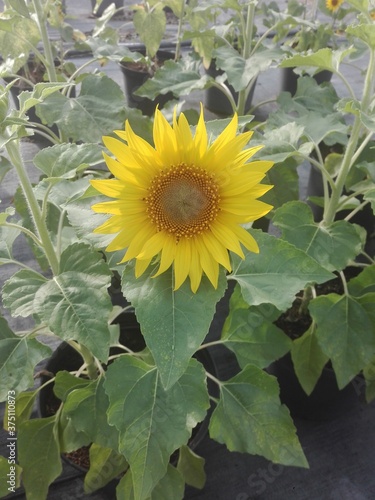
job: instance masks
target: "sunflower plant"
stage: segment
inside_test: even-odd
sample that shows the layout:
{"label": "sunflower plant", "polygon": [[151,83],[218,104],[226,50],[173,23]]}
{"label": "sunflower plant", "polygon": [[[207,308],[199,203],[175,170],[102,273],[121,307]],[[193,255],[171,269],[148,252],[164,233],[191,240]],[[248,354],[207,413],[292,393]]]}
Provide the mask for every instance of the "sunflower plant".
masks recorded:
{"label": "sunflower plant", "polygon": [[[302,387],[307,394],[311,394],[328,364],[332,367],[339,390],[347,387],[360,375],[359,387],[364,386],[367,400],[371,401],[374,397],[375,324],[373,315],[375,262],[374,257],[374,195],[375,191],[374,156],[375,27],[371,14],[372,7],[368,1],[347,0],[358,15],[345,30],[350,47],[339,49],[324,48],[313,53],[295,55],[283,61],[282,66],[331,71],[336,79],[342,82],[347,95],[339,96],[333,83],[318,85],[314,79],[307,76],[299,78],[296,94],[282,93],[277,98],[278,107],[268,118],[258,139],[264,144],[263,158],[276,161],[275,170],[285,162],[292,160],[303,168],[311,166],[312,178],[318,189],[313,191],[308,185],[308,200],[296,199],[280,204],[273,213],[272,222],[280,232],[281,240],[287,241],[308,254],[336,277],[328,284],[303,287],[288,307],[270,309],[264,317],[262,304],[257,308],[250,308],[249,329],[261,313],[269,326],[262,325],[270,333],[276,327],[288,331],[292,341],[290,352],[295,372]],[[231,314],[241,318],[243,304],[238,298],[233,301]],[[349,78],[343,70],[344,64],[350,64],[354,59],[357,63]],[[358,70],[363,86],[354,88],[350,82]],[[233,334],[239,323],[226,323],[227,336]],[[294,328],[297,324],[301,324],[301,329]]]}
{"label": "sunflower plant", "polygon": [[[65,98],[58,92],[66,83],[45,83],[20,97],[20,110],[9,110],[9,86],[1,88],[1,142],[6,152],[2,163],[20,182],[11,204],[0,213],[1,264],[18,268],[3,285],[2,302],[13,318],[30,318],[32,327],[20,331],[1,316],[0,363],[3,401],[11,390],[16,397],[16,420],[18,451],[17,476],[29,497],[46,498],[49,486],[62,472],[61,455],[89,445],[91,466],[85,480],[85,492],[90,492],[116,478],[118,498],[183,498],[185,482],[199,488],[204,485],[204,460],[188,447],[194,428],[207,419],[210,437],[236,451],[261,455],[276,463],[306,467],[307,463],[287,408],[280,403],[277,381],[263,369],[290,349],[289,337],[276,332],[266,347],[254,347],[254,340],[240,329],[227,335],[209,331],[219,302],[228,295],[236,283],[241,286],[244,306],[271,303],[281,310],[304,285],[326,281],[332,274],[305,252],[285,241],[251,228],[252,222],[266,215],[273,207],[261,199],[273,190],[265,179],[274,162],[262,158],[262,145],[252,142],[252,132],[243,128],[251,118],[234,115],[231,119],[206,122],[201,109],[197,122],[190,125],[185,114],[175,111],[170,121],[156,108],[153,121],[127,110],[115,84],[101,75],[89,75],[83,80],[81,94],[65,108]],[[41,149],[32,160],[41,178],[31,181],[21,153],[21,139],[30,132],[25,112],[37,99],[45,113],[64,115],[64,131],[69,140]],[[120,277],[123,296],[134,311],[146,346],[141,352],[120,343],[119,326],[112,321],[122,310],[113,304],[109,292],[116,276]],[[40,385],[34,381],[35,370],[51,353],[51,341],[68,343],[81,361],[77,369],[48,374]],[[228,381],[202,364],[198,353],[210,351],[212,345],[233,349],[242,369]],[[59,404],[48,417],[30,418],[38,395],[51,385]],[[36,258],[36,263],[19,262],[13,249],[16,240],[25,237]],[[103,154],[108,170],[96,169]],[[6,458],[0,460],[0,473],[7,470]],[[86,98],[94,88],[97,93],[95,100]],[[95,117],[96,128],[84,124]],[[85,117],[77,114],[85,102]],[[103,145],[90,141],[99,141],[104,130]],[[274,284],[283,281],[286,291]],[[53,101],[54,109],[43,106]]]}

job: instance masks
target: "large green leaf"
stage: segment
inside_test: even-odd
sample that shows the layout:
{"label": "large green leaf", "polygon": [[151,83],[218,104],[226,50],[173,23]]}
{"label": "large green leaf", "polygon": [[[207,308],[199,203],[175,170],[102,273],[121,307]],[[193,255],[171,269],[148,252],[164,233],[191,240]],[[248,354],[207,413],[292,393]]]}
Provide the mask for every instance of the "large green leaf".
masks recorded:
{"label": "large green leaf", "polygon": [[5,307],[9,309],[14,317],[20,316],[25,317],[35,314],[36,310],[34,303],[35,295],[40,288],[47,282],[47,279],[35,271],[29,270],[20,270],[13,275],[10,279],[5,282],[3,289],[3,302]]}
{"label": "large green leaf", "polygon": [[55,418],[55,416],[39,419],[33,419],[25,422],[20,426],[18,436],[18,456],[20,465],[23,469],[22,478],[23,484],[27,493],[27,500],[38,500],[47,498],[48,488],[51,483],[60,475],[62,469]]}
{"label": "large green leaf", "polygon": [[360,235],[353,224],[344,220],[335,222],[326,227],[319,224],[315,223],[311,209],[306,203],[299,201],[292,201],[277,209],[273,218],[273,223],[282,230],[282,238],[304,251],[318,262],[326,269],[330,271],[341,270],[345,268],[361,251],[362,243]]}
{"label": "large green leaf", "polygon": [[375,292],[356,298],[346,295],[331,294],[324,296],[320,296],[312,300],[309,306],[310,313],[317,325],[316,335],[321,349],[331,360],[336,376],[339,388],[345,387],[371,360],[375,354],[375,313],[374,308]]}
{"label": "large green leaf", "polygon": [[257,230],[250,230],[251,234],[255,237],[260,249],[259,254],[246,252],[244,261],[238,256],[233,256],[233,272],[230,278],[235,280],[240,284],[243,297],[248,304],[255,305],[266,303],[272,304],[281,311],[288,309],[292,304],[296,294],[309,283],[323,283],[335,276],[326,270],[304,252],[288,242]]}
{"label": "large green leaf", "polygon": [[256,307],[251,307],[247,309],[236,309],[230,312],[227,318],[223,328],[221,339],[225,346],[232,350],[235,354],[240,365],[243,369],[247,364],[252,364],[261,368],[267,367],[273,361],[281,357],[289,351],[291,347],[291,340],[277,327],[267,317],[266,308]]}
{"label": "large green leaf", "polygon": [[102,136],[110,133],[115,129],[123,128],[125,117],[125,96],[119,85],[107,76],[90,74],[82,82],[79,96],[75,98],[68,98],[57,92],[36,106],[37,114],[50,125],[56,123],[66,137],[73,140],[91,143],[101,142]]}
{"label": "large green leaf", "polygon": [[127,469],[127,463],[123,456],[112,449],[107,447],[103,447],[93,443],[90,447],[89,455],[90,459],[90,466],[89,470],[85,476],[84,483],[84,489],[85,493],[91,493],[104,486],[110,481],[117,477]]}
{"label": "large green leaf", "polygon": [[279,389],[276,378],[266,373],[262,369],[248,364],[238,375],[220,384],[220,400],[212,415],[209,429],[211,438],[226,445],[229,450],[260,455],[274,462],[289,465],[307,467],[307,462],[297,437],[295,428],[287,408],[279,402]]}
{"label": "large green leaf", "polygon": [[64,340],[74,339],[88,348],[96,357],[105,362],[108,356],[110,337],[108,318],[112,307],[107,289],[110,284],[111,272],[99,253],[91,249],[88,245],[81,243],[75,243],[62,252],[60,264],[60,273],[40,287],[35,296],[35,308],[41,319],[47,324],[51,331]]}
{"label": "large green leaf", "polygon": [[216,304],[223,295],[226,288],[227,282],[223,273],[220,274],[218,287],[216,291],[205,276],[196,294],[191,292],[190,283],[187,281],[175,292],[172,271],[171,269],[156,278],[152,277],[156,270],[150,266],[140,278],[135,278],[134,265],[130,264],[125,268],[122,279],[123,293],[135,308],[137,318],[147,345],[151,351],[159,371],[162,382],[165,388],[170,388],[185,371],[191,357],[200,345],[208,332],[215,310]]}
{"label": "large green leaf", "polygon": [[76,175],[78,168],[84,164],[90,164],[97,163],[102,160],[102,149],[96,144],[58,144],[51,147],[40,150],[34,157],[34,165],[49,177],[54,177],[70,179]]}
{"label": "large green leaf", "polygon": [[72,422],[76,430],[85,433],[90,440],[103,447],[107,447],[117,451],[118,443],[118,433],[115,427],[108,424],[106,413],[109,405],[109,401],[103,387],[103,378],[99,378],[82,388],[77,388],[68,394],[64,407],[64,412]]}
{"label": "large green leaf", "polygon": [[315,333],[316,329],[316,325],[313,323],[309,329],[300,337],[296,339],[293,343],[291,351],[292,360],[297,377],[306,394],[310,395],[314,388],[321,374],[324,367],[328,361],[328,356],[322,352],[322,350],[319,345]]}
{"label": "large green leaf", "polygon": [[135,500],[142,500],[149,497],[153,489],[167,471],[170,456],[177,448],[187,443],[193,429],[204,417],[209,406],[208,396],[203,367],[196,360],[192,359],[186,371],[170,389],[164,390],[157,369],[134,357],[122,356],[109,366],[104,386],[110,400],[110,406],[108,410],[108,420],[111,425],[115,425],[120,433],[119,450],[125,457],[130,465],[133,482]]}
{"label": "large green leaf", "polygon": [[0,389],[0,401],[4,401],[9,390],[16,390],[17,394],[34,386],[34,378],[33,378],[35,366],[41,361],[49,356],[52,352],[50,348],[34,339],[23,338],[15,335],[14,336],[0,340],[0,377],[2,381]]}

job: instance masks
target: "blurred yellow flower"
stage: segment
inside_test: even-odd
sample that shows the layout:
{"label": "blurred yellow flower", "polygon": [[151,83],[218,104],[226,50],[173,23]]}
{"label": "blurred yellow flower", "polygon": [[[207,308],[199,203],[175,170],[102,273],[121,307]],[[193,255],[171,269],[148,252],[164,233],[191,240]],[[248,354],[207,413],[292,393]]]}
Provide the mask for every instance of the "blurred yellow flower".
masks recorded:
{"label": "blurred yellow flower", "polygon": [[226,128],[213,143],[209,143],[202,109],[194,136],[183,113],[177,118],[175,111],[172,127],[160,112],[156,110],[153,129],[154,147],[135,133],[127,121],[124,131],[116,131],[117,135],[126,142],[110,137],[103,137],[105,145],[115,158],[105,155],[107,166],[116,179],[93,180],[92,184],[98,191],[114,200],[96,204],[92,207],[95,212],[110,214],[110,218],[95,231],[107,234],[118,233],[106,249],[112,251],[127,249],[121,263],[136,258],[135,273],[139,278],[156,256],[160,260],[156,277],[173,265],[174,273],[174,288],[178,289],[189,276],[192,292],[197,291],[204,273],[216,289],[220,264],[231,272],[231,266],[228,249],[244,258],[241,245],[253,252],[259,251],[256,241],[241,225],[255,220],[267,214],[272,207],[258,199],[273,186],[259,184],[273,163],[269,161],[248,161],[262,146],[243,149],[250,139],[252,131],[237,135],[238,119],[236,114]]}
{"label": "blurred yellow flower", "polygon": [[327,9],[333,12],[337,11],[343,2],[343,0],[326,0],[326,5]]}

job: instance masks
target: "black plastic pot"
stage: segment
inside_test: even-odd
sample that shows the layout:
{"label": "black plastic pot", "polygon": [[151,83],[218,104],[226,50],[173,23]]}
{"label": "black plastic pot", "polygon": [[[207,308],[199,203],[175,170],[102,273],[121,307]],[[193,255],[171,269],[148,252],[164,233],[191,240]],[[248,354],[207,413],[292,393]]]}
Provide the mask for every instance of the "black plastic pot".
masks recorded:
{"label": "black plastic pot", "polygon": [[[161,109],[165,106],[166,103],[173,99],[173,93],[169,92],[163,95],[161,94],[152,100],[146,97],[141,97],[134,94],[134,92],[144,84],[151,76],[147,69],[133,62],[120,62],[119,65],[124,78],[125,95],[126,97],[128,106],[134,108],[141,110],[143,114],[149,116],[153,115],[157,106]],[[166,60],[174,59],[174,54],[171,52],[159,50],[156,55],[156,60],[161,66]],[[145,55],[145,51],[141,49],[137,51]]]}
{"label": "black plastic pot", "polygon": [[[204,91],[204,106],[210,111],[223,116],[229,116],[233,114],[233,110],[228,99],[222,91],[215,87],[210,87]],[[216,67],[214,59],[207,70],[205,69],[206,74],[214,78],[223,74],[224,72]],[[255,79],[248,95],[245,106],[245,114],[250,109],[252,102],[256,84],[256,80]],[[238,92],[235,91],[232,85],[227,82],[225,82],[231,93],[235,102],[238,100]]]}
{"label": "black plastic pot", "polygon": [[340,390],[337,385],[335,374],[332,368],[328,365],[324,368],[321,376],[310,396],[305,393],[296,376],[290,354],[286,354],[283,358],[274,362],[268,367],[267,372],[277,377],[280,388],[280,399],[289,409],[292,417],[302,418],[307,420],[318,421],[323,421],[332,420],[349,411],[363,396],[361,389],[363,385],[353,382],[349,384],[344,388]]}
{"label": "black plastic pot", "polygon": [[[289,92],[293,96],[295,95],[297,88],[297,84],[299,75],[294,72],[294,68],[288,68],[281,68],[281,91]],[[313,77],[319,85],[324,82],[329,82],[332,77],[332,72],[328,70],[322,70],[314,75]]]}

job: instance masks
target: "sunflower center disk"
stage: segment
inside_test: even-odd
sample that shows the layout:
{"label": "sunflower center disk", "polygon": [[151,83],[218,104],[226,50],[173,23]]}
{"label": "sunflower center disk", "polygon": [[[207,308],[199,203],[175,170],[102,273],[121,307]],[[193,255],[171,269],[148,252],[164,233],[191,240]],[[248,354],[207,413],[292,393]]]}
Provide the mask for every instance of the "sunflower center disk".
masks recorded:
{"label": "sunflower center disk", "polygon": [[205,171],[197,167],[181,164],[162,172],[154,178],[149,189],[149,194],[145,199],[147,206],[147,212],[151,220],[157,227],[158,231],[165,230],[178,238],[185,237],[191,237],[208,229],[216,217],[219,210],[219,203],[220,199],[218,186],[214,178]]}

